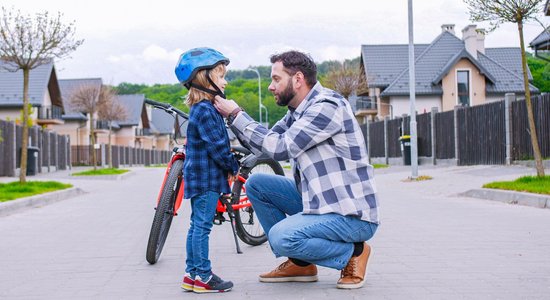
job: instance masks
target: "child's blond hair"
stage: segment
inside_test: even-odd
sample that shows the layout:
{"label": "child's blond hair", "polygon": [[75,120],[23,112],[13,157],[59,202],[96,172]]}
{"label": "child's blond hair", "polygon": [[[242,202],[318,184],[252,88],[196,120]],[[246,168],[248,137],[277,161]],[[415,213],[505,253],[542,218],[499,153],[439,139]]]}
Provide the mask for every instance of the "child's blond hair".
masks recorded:
{"label": "child's blond hair", "polygon": [[[206,99],[212,102],[214,99],[214,95],[208,93],[195,88],[191,87],[189,91],[185,100],[185,104],[190,107],[199,102]],[[215,90],[207,79],[206,74],[206,70],[200,70],[195,76],[192,81],[192,82],[196,84],[212,90]],[[226,74],[226,68],[225,64],[221,63],[214,68],[210,70],[210,77],[214,82],[213,75]]]}

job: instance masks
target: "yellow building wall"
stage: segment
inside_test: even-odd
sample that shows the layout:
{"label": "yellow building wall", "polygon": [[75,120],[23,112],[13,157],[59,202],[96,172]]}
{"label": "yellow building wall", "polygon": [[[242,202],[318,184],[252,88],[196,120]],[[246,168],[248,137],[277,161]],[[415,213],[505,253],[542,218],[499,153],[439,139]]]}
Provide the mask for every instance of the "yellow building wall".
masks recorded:
{"label": "yellow building wall", "polygon": [[485,90],[486,90],[485,77],[480,72],[478,68],[467,59],[461,59],[449,72],[442,80],[443,97],[442,100],[442,111],[446,111],[453,110],[458,103],[457,90],[457,79],[456,75],[458,70],[470,70],[470,105],[472,106],[486,103],[486,99]]}

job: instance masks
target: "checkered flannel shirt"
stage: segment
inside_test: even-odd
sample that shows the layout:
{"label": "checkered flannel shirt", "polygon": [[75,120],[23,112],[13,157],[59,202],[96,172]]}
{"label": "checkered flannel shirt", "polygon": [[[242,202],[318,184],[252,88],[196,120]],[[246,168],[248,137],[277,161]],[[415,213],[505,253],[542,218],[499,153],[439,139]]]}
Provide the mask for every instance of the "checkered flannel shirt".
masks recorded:
{"label": "checkered flannel shirt", "polygon": [[277,160],[291,159],[295,181],[303,199],[303,213],[308,214],[320,214],[333,213],[356,216],[363,220],[379,224],[378,201],[373,174],[373,168],[368,162],[366,147],[362,132],[347,100],[337,93],[317,83],[298,107],[294,111],[290,108],[286,115],[269,130],[259,124],[244,112],[239,114],[231,125],[257,154],[263,153]]}
{"label": "checkered flannel shirt", "polygon": [[225,193],[230,193],[227,177],[228,173],[236,174],[239,168],[237,160],[230,151],[230,144],[227,130],[223,118],[214,107],[210,101],[204,100],[191,107],[189,117],[187,132],[186,157],[184,161],[184,197],[187,199],[207,191],[211,191]]}

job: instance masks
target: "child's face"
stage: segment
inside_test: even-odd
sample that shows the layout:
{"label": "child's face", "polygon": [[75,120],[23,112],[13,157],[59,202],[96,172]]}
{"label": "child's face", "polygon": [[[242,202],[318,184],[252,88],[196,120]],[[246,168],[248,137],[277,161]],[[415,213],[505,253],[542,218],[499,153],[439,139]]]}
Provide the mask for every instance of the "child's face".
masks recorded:
{"label": "child's face", "polygon": [[211,73],[212,75],[212,79],[222,92],[224,92],[227,82],[225,78],[225,72],[216,70],[216,71]]}

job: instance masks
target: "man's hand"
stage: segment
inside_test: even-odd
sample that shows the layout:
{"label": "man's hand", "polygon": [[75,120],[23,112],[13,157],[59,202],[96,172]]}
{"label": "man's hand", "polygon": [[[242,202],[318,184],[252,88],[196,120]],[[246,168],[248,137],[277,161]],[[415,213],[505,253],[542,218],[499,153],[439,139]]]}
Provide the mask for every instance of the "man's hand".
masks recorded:
{"label": "man's hand", "polygon": [[215,99],[214,105],[215,107],[222,116],[226,118],[234,110],[239,107],[237,103],[233,100],[228,100],[223,98],[219,96],[216,96]]}

